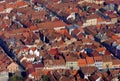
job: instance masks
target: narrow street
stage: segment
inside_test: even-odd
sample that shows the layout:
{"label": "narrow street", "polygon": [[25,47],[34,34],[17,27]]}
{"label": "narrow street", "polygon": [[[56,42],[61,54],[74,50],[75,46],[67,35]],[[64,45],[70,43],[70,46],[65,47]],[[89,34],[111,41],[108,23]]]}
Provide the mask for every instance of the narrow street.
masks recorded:
{"label": "narrow street", "polygon": [[[107,50],[113,54],[113,56],[118,57],[116,58],[120,59],[120,54],[119,56],[120,52],[120,51],[119,51],[115,48],[114,48],[108,44],[106,43],[108,42],[100,42],[101,40],[94,35],[94,34],[89,32],[89,30],[85,31],[86,33],[91,34],[94,36],[96,42],[97,42],[104,46]],[[117,53],[116,55],[116,51],[118,51]]]}
{"label": "narrow street", "polygon": [[16,56],[12,51],[10,51],[7,45],[4,40],[0,38],[0,45],[1,47],[8,56],[12,59],[24,70],[25,70],[25,68],[20,62]]}
{"label": "narrow street", "polygon": [[45,10],[51,12],[53,14],[61,20],[67,24],[71,24],[70,23],[66,18],[67,17],[61,16],[57,13],[51,10],[45,6],[46,5],[40,4],[44,6],[40,6]]}

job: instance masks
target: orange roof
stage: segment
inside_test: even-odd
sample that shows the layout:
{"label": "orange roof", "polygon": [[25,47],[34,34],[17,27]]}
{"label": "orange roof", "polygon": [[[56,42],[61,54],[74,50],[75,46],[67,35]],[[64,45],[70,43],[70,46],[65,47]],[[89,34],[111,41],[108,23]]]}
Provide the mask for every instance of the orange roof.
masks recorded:
{"label": "orange roof", "polygon": [[17,7],[21,7],[27,5],[28,5],[28,3],[24,1],[18,1],[20,2],[16,2],[15,5]]}
{"label": "orange roof", "polygon": [[97,22],[103,22],[103,19],[100,17],[98,17],[97,20]]}
{"label": "orange roof", "polygon": [[87,64],[94,64],[94,60],[93,57],[86,57]]}
{"label": "orange roof", "polygon": [[101,52],[106,50],[106,48],[102,47],[100,47],[96,49],[97,52]]}
{"label": "orange roof", "polygon": [[31,47],[30,49],[33,51],[37,50],[36,49],[36,47]]}
{"label": "orange roof", "polygon": [[6,4],[5,7],[8,8],[15,8],[14,4]]}
{"label": "orange roof", "polygon": [[33,68],[33,65],[29,63],[28,65],[27,63],[27,68]]}
{"label": "orange roof", "polygon": [[72,37],[68,32],[67,30],[65,33],[64,31],[64,35],[69,38],[73,38]]}
{"label": "orange roof", "polygon": [[70,70],[70,72],[73,76],[74,75],[77,73],[77,70]]}
{"label": "orange roof", "polygon": [[20,50],[23,51],[29,51],[29,48],[28,47],[24,47]]}
{"label": "orange roof", "polygon": [[118,35],[114,35],[113,34],[112,39],[116,40],[120,37]]}
{"label": "orange roof", "polygon": [[116,60],[112,60],[112,64],[115,65],[120,65],[120,60],[118,59],[114,59]]}
{"label": "orange roof", "polygon": [[39,29],[35,26],[30,26],[29,30],[30,29],[32,31]]}
{"label": "orange roof", "polygon": [[49,54],[55,55],[58,55],[59,53],[58,49],[56,48],[52,48],[54,49],[50,49],[49,52],[48,50]]}
{"label": "orange roof", "polygon": [[32,76],[37,76],[37,73],[36,72],[32,72]]}
{"label": "orange roof", "polygon": [[103,57],[102,55],[103,61],[104,62],[111,62],[112,60],[112,56],[110,55],[104,55]]}
{"label": "orange roof", "polygon": [[80,10],[77,8],[73,8],[72,12],[73,11],[74,12],[78,12]]}
{"label": "orange roof", "polygon": [[1,5],[0,8],[0,12],[4,11],[4,9]]}
{"label": "orange roof", "polygon": [[66,32],[68,33],[67,29],[63,29],[59,30],[56,30],[56,32],[57,32],[64,35]]}
{"label": "orange roof", "polygon": [[48,70],[43,70],[43,72],[46,76],[50,71]]}
{"label": "orange roof", "polygon": [[89,43],[90,41],[90,39],[88,38],[84,38],[81,40],[85,43]]}
{"label": "orange roof", "polygon": [[79,59],[78,62],[78,66],[82,66],[81,67],[88,65],[87,64],[85,59]]}
{"label": "orange roof", "polygon": [[101,29],[101,25],[99,24],[98,24],[95,26],[99,29]]}
{"label": "orange roof", "polygon": [[84,30],[82,26],[79,27],[80,32],[84,32]]}
{"label": "orange roof", "polygon": [[97,62],[100,61],[98,62],[102,61],[102,56],[95,56],[94,59],[95,62]]}
{"label": "orange roof", "polygon": [[30,36],[29,32],[24,32],[23,35],[26,39],[27,38]]}
{"label": "orange roof", "polygon": [[111,54],[107,49],[105,52],[105,55],[111,55]]}
{"label": "orange roof", "polygon": [[117,40],[116,43],[119,44],[120,44],[120,40]]}
{"label": "orange roof", "polygon": [[71,10],[68,8],[66,11],[66,12],[71,13]]}
{"label": "orange roof", "polygon": [[4,62],[0,61],[0,65],[1,64]]}
{"label": "orange roof", "polygon": [[3,28],[7,28],[7,25],[6,24],[2,24],[1,27]]}
{"label": "orange roof", "polygon": [[37,24],[38,27],[44,29],[53,29],[54,28],[67,26],[67,24],[61,21],[56,21],[52,22],[48,22]]}

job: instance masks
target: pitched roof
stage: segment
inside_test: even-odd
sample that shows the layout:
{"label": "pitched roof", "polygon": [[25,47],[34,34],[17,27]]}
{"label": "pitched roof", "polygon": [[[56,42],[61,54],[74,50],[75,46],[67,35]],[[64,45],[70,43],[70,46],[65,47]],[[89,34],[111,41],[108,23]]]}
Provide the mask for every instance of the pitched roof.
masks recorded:
{"label": "pitched roof", "polygon": [[67,62],[77,62],[78,58],[77,60],[77,57],[73,56],[76,54],[72,53],[68,53],[65,57]]}
{"label": "pitched roof", "polygon": [[87,65],[87,63],[85,59],[79,59],[78,62],[78,66],[83,67]]}
{"label": "pitched roof", "polygon": [[58,60],[53,60],[53,64],[56,66],[59,65],[57,66],[61,65],[65,65],[65,62],[63,58],[61,57],[60,56]]}
{"label": "pitched roof", "polygon": [[3,6],[0,6],[0,12],[4,11],[4,10]]}
{"label": "pitched roof", "polygon": [[115,65],[120,65],[120,60],[118,59],[114,59],[113,61],[112,59],[112,64]]}
{"label": "pitched roof", "polygon": [[24,1],[19,1],[15,3],[15,6],[18,7],[22,7],[28,5],[28,3]]}
{"label": "pitched roof", "polygon": [[88,66],[90,67],[86,66],[88,67],[81,67],[82,72],[85,74],[92,74],[94,72],[98,70],[98,68],[93,66]]}
{"label": "pitched roof", "polygon": [[5,5],[5,8],[15,8],[14,4],[11,4],[9,3]]}
{"label": "pitched roof", "polygon": [[102,52],[106,50],[106,48],[104,47],[99,47],[95,50],[98,52]]}
{"label": "pitched roof", "polygon": [[54,55],[58,55],[59,53],[57,48],[52,48],[54,49],[51,49],[47,52],[50,54]]}
{"label": "pitched roof", "polygon": [[95,62],[102,62],[103,60],[102,61],[102,56],[95,56],[94,59]]}
{"label": "pitched roof", "polygon": [[94,64],[94,60],[93,57],[86,57],[87,64]]}
{"label": "pitched roof", "polygon": [[111,55],[104,55],[103,58],[103,62],[111,62],[112,60],[112,59]]}
{"label": "pitched roof", "polygon": [[43,29],[54,29],[54,28],[67,26],[67,24],[61,21],[57,21],[53,22],[48,22],[37,24],[38,28]]}

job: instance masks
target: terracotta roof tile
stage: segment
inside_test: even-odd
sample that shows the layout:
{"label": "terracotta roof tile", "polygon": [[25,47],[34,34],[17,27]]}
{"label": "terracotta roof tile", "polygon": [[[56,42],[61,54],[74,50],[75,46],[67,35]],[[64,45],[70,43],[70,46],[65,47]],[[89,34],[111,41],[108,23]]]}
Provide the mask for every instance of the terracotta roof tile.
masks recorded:
{"label": "terracotta roof tile", "polygon": [[76,54],[71,53],[67,53],[65,57],[66,57],[66,61],[69,62],[77,62],[78,59],[76,59],[78,58],[73,56]]}
{"label": "terracotta roof tile", "polygon": [[87,64],[94,64],[94,60],[93,57],[86,57]]}
{"label": "terracotta roof tile", "polygon": [[87,63],[85,59],[79,59],[78,62],[78,66],[83,67],[87,66]]}
{"label": "terracotta roof tile", "polygon": [[94,59],[95,62],[102,62],[103,60],[102,61],[102,56],[95,56]]}
{"label": "terracotta roof tile", "polygon": [[58,55],[59,53],[57,48],[52,48],[54,49],[51,49],[47,52],[50,54],[54,55]]}
{"label": "terracotta roof tile", "polygon": [[30,50],[32,50],[34,52],[36,49],[36,47],[31,47]]}
{"label": "terracotta roof tile", "polygon": [[98,68],[93,66],[88,66],[90,67],[86,66],[88,67],[81,67],[81,69],[83,73],[88,75],[93,73],[94,72],[98,70]]}
{"label": "terracotta roof tile", "polygon": [[104,55],[103,58],[103,62],[111,62],[112,60],[111,55]]}
{"label": "terracotta roof tile", "polygon": [[106,50],[106,48],[102,47],[100,47],[95,50],[98,52],[102,52]]}
{"label": "terracotta roof tile", "polygon": [[38,28],[45,29],[51,29],[61,27],[67,26],[67,24],[61,21],[58,21],[54,22],[48,22],[37,24]]}
{"label": "terracotta roof tile", "polygon": [[118,59],[114,59],[116,60],[112,60],[112,64],[115,65],[120,65],[120,60]]}
{"label": "terracotta roof tile", "polygon": [[4,9],[1,5],[0,8],[0,12],[4,11]]}
{"label": "terracotta roof tile", "polygon": [[5,5],[5,8],[15,8],[14,4],[9,4],[9,3]]}
{"label": "terracotta roof tile", "polygon": [[117,40],[119,38],[120,38],[118,35],[114,35],[113,34],[112,39]]}
{"label": "terracotta roof tile", "polygon": [[28,5],[28,3],[24,1],[19,1],[15,3],[16,8],[17,7],[20,7]]}

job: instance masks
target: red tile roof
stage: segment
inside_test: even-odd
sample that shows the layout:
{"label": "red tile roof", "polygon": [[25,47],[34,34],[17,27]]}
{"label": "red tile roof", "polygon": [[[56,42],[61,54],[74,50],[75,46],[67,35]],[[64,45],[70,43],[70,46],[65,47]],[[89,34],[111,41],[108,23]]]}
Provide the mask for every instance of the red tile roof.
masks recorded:
{"label": "red tile roof", "polygon": [[100,47],[95,50],[98,52],[102,52],[106,50],[106,48],[104,47]]}
{"label": "red tile roof", "polygon": [[112,59],[111,55],[104,55],[103,58],[103,62],[111,62],[112,60]]}
{"label": "red tile roof", "polygon": [[43,29],[53,29],[54,28],[67,26],[67,24],[61,21],[58,21],[54,22],[48,22],[37,24],[38,28]]}
{"label": "red tile roof", "polygon": [[54,55],[58,55],[59,53],[57,48],[52,48],[54,49],[51,49],[47,52],[50,54]]}
{"label": "red tile roof", "polygon": [[13,4],[9,4],[9,3],[5,5],[5,8],[15,8],[15,5]]}
{"label": "red tile roof", "polygon": [[15,3],[16,8],[17,7],[20,7],[28,5],[28,3],[24,1],[19,1]]}
{"label": "red tile roof", "polygon": [[94,60],[93,57],[86,57],[87,64],[94,64]]}
{"label": "red tile roof", "polygon": [[4,10],[3,6],[0,6],[0,12],[4,11]]}
{"label": "red tile roof", "polygon": [[116,60],[112,60],[112,64],[115,65],[120,65],[120,60],[118,59],[114,59]]}
{"label": "red tile roof", "polygon": [[95,56],[94,59],[95,62],[102,62],[103,60],[102,61],[102,56]]}
{"label": "red tile roof", "polygon": [[87,66],[87,63],[85,59],[79,59],[78,62],[78,66],[82,67]]}

